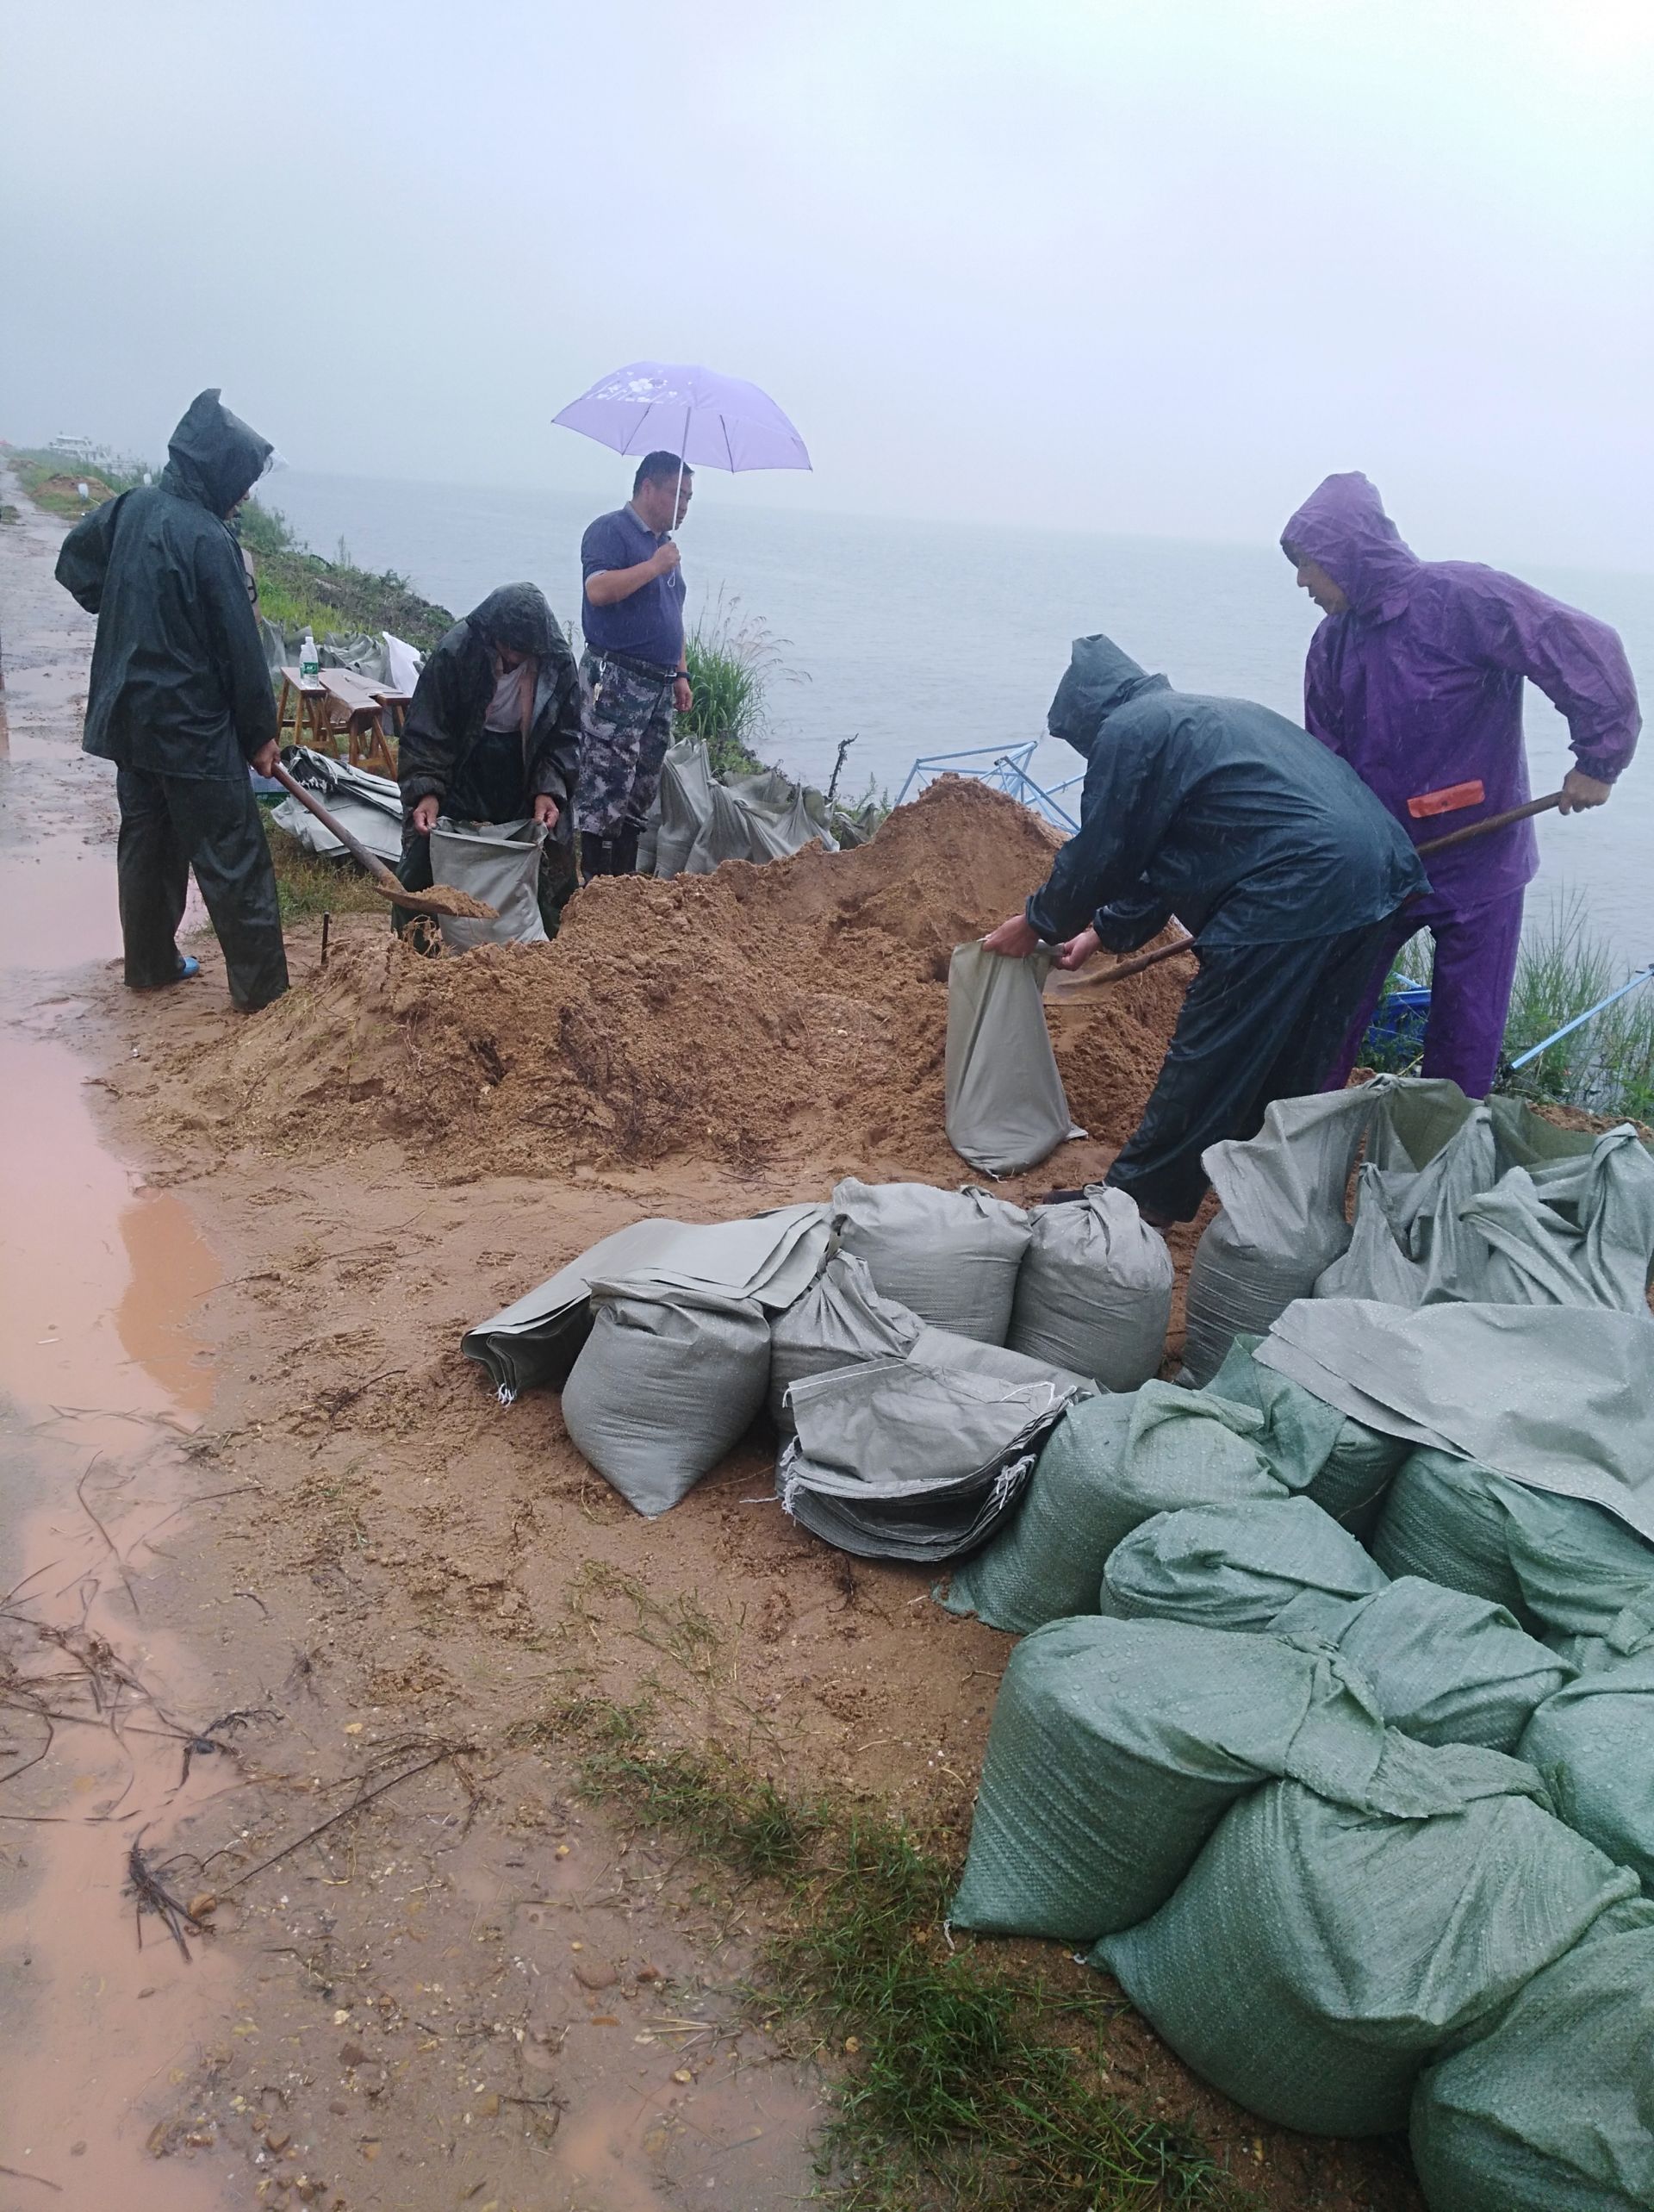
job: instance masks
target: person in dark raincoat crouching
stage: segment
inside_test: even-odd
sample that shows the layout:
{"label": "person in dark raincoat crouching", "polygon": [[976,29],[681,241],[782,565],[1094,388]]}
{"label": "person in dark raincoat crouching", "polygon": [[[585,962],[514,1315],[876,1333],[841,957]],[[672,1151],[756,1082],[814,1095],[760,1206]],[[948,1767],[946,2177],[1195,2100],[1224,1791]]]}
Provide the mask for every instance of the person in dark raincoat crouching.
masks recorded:
{"label": "person in dark raincoat crouching", "polygon": [[[531,819],[547,826],[537,888],[547,936],[554,936],[576,880],[571,803],[578,766],[582,699],[578,668],[551,609],[538,587],[525,583],[501,586],[447,632],[430,655],[419,679],[399,742],[398,776],[405,817],[399,879],[410,892],[432,884],[429,836],[439,816],[460,822],[501,824]],[[399,929],[412,918],[401,909],[392,910]]]}
{"label": "person in dark raincoat crouching", "polygon": [[247,769],[268,774],[277,756],[277,712],[240,549],[227,520],[268,465],[273,449],[208,389],[196,398],[175,430],[159,484],[134,489],[101,506],[68,533],[56,564],[57,578],[97,620],[83,742],[85,751],[115,763],[120,817],[116,868],[127,985],[138,991],[164,988],[196,972],[176,945],[192,868],[225,957],[231,998],[239,1010],[254,1012],[287,990],[288,977],[275,873]]}
{"label": "person in dark raincoat crouching", "polygon": [[1042,943],[1061,945],[1059,965],[1078,969],[1102,947],[1120,955],[1145,945],[1176,915],[1192,933],[1199,963],[1145,1114],[1105,1178],[1130,1194],[1155,1227],[1194,1216],[1208,1187],[1200,1154],[1214,1142],[1255,1136],[1272,1100],[1315,1091],[1338,1052],[1391,916],[1428,885],[1406,833],[1346,764],[1294,723],[1250,701],[1179,694],[1099,635],[1079,640],[1049,714],[1049,730],[1087,757],[1079,831],[1060,851],[1047,882],[985,940],[990,951],[1025,958]]}

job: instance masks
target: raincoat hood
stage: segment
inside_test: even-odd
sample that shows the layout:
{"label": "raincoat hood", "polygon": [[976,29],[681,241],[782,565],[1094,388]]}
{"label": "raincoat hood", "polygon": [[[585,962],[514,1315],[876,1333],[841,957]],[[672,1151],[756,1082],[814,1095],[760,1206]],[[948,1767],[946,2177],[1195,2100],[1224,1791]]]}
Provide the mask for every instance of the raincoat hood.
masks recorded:
{"label": "raincoat hood", "polygon": [[175,495],[196,502],[222,520],[264,472],[274,447],[222,404],[216,387],[198,394],[179,422],[169,444],[169,461],[161,478],[162,487]]}
{"label": "raincoat hood", "polygon": [[492,646],[521,652],[543,659],[556,653],[564,642],[550,608],[539,588],[526,582],[498,587],[467,616],[468,623],[483,633]]}
{"label": "raincoat hood", "polygon": [[1384,510],[1378,492],[1363,473],[1349,472],[1328,476],[1290,519],[1280,540],[1289,559],[1315,561],[1347,595],[1354,610],[1365,616],[1387,616],[1401,611],[1421,565]]}
{"label": "raincoat hood", "polygon": [[1128,701],[1146,691],[1169,689],[1166,676],[1148,674],[1108,637],[1099,633],[1076,640],[1073,645],[1071,663],[1060,684],[1048,716],[1048,732],[1088,757],[1104,720]]}

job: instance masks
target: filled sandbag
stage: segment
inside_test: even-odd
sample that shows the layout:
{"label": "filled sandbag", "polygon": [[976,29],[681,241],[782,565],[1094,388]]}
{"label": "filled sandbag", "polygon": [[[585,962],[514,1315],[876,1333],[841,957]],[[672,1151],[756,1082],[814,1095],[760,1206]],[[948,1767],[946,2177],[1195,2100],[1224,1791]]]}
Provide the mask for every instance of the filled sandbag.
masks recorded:
{"label": "filled sandbag", "polygon": [[925,1330],[906,1357],[871,1360],[805,1378],[790,1387],[786,1403],[797,1433],[783,1448],[776,1469],[777,1492],[786,1511],[811,1532],[855,1555],[936,1563],[961,1557],[983,1542],[1013,1510],[1032,1472],[1041,1441],[1085,1384],[998,1347],[984,1347],[937,1330]]}
{"label": "filled sandbag", "polygon": [[1034,1632],[1013,1652],[1002,1682],[986,1748],[967,1865],[949,1918],[968,1928],[1087,1942],[1146,1918],[1169,1897],[1228,1807],[1266,1779],[1290,1774],[1365,1804],[1384,1753],[1384,1731],[1364,1686],[1332,1657],[1264,1636],[1239,1636],[1158,1623],[1057,1619]]}
{"label": "filled sandbag", "polygon": [[1089,1376],[1110,1392],[1131,1391],[1156,1374],[1163,1356],[1173,1293],[1174,1268],[1163,1237],[1144,1222],[1135,1200],[1125,1192],[1098,1183],[1086,1187],[1080,1201],[1038,1206],[1030,1212],[1031,1238],[1021,1262],[1008,1342],[1013,1349]]}
{"label": "filled sandbag", "polygon": [[1265,1418],[1259,1444],[1272,1469],[1290,1489],[1308,1496],[1342,1523],[1365,1537],[1375,1522],[1388,1484],[1412,1448],[1407,1442],[1357,1420],[1252,1356],[1259,1338],[1243,1333],[1236,1337],[1216,1374],[1203,1387],[1214,1395],[1256,1408]]}
{"label": "filled sandbag", "polygon": [[791,1426],[784,1402],[788,1387],[806,1377],[869,1359],[905,1355],[925,1325],[917,1316],[880,1295],[863,1262],[843,1250],[832,1256],[810,1289],[772,1321],[768,1406],[778,1427]]}
{"label": "filled sandbag", "polygon": [[1231,1808],[1172,1899],[1144,1923],[1104,1939],[1091,1957],[1116,1977],[1159,2034],[1202,2077],[1262,2118],[1311,2134],[1369,2136],[1403,2127],[1416,2072],[1426,2059],[1478,2030],[1535,1975],[1566,1953],[1605,1910],[1634,1892],[1635,1879],[1544,1809],[1540,1779],[1527,1766],[1473,1746],[1427,1747],[1390,1730],[1384,1770],[1396,1810],[1381,1812],[1337,1802],[1293,1780],[1269,1784]]}
{"label": "filled sandbag", "polygon": [[1286,1493],[1256,1446],[1259,1417],[1249,1409],[1153,1381],[1133,1394],[1108,1396],[1073,1405],[1043,1448],[1019,1511],[990,1545],[956,1574],[943,1602],[953,1612],[973,1613],[995,1627],[1023,1634],[1054,1618],[1097,1611],[1104,1566],[1116,1546],[1144,1520],[1185,1505],[1283,1498]]}
{"label": "filled sandbag", "polygon": [[1580,1675],[1536,1708],[1520,1741],[1520,1755],[1541,1772],[1560,1816],[1620,1863],[1632,1869],[1649,1890],[1654,1892],[1654,1646],[1630,1658],[1616,1658]]}
{"label": "filled sandbag", "polygon": [[1535,1625],[1510,1560],[1507,1516],[1491,1469],[1455,1454],[1426,1448],[1410,1453],[1391,1483],[1370,1543],[1373,1555],[1392,1579],[1416,1575],[1502,1605],[1526,1629]]}
{"label": "filled sandbag", "polygon": [[1654,1546],[1600,1504],[1540,1491],[1500,1476],[1492,1476],[1489,1486],[1504,1516],[1504,1536],[1509,1563],[1527,1608],[1552,1638],[1576,1639],[1594,1652],[1564,1645],[1570,1655],[1589,1665],[1631,1655],[1654,1645]]}
{"label": "filled sandbag", "polygon": [[[1114,1548],[1104,1567],[1098,1608],[1104,1613],[1128,1619],[1160,1618],[1235,1632],[1268,1632],[1290,1604],[1309,1592],[1331,1602],[1321,1617],[1334,1621],[1341,1606],[1384,1590],[1389,1580],[1360,1544],[1308,1498],[1281,1498],[1190,1507],[1157,1515],[1141,1523]],[[1336,1640],[1318,1621],[1315,1630]]]}
{"label": "filled sandbag", "polygon": [[757,1302],[710,1290],[668,1288],[641,1280],[593,1282],[594,1326],[563,1390],[562,1410],[569,1436],[592,1465],[643,1515],[655,1517],[675,1505],[738,1441],[762,1407],[769,1368],[769,1326]]}
{"label": "filled sandbag", "polygon": [[948,1142],[965,1161],[995,1176],[1019,1173],[1044,1161],[1062,1142],[1085,1135],[1069,1113],[1044,1014],[1042,992],[1055,956],[1044,949],[1023,960],[990,953],[978,940],[954,947],[950,962],[945,1058],[945,1127]]}
{"label": "filled sandbag", "polygon": [[441,916],[438,924],[445,947],[462,952],[486,944],[543,944],[548,941],[538,898],[541,852],[547,833],[544,826],[528,819],[499,824],[457,823],[444,817],[432,828],[429,842],[432,878],[495,908],[498,919],[492,921]]}
{"label": "filled sandbag", "polygon": [[839,1249],[863,1261],[879,1293],[935,1326],[988,1343],[1004,1345],[1009,1330],[1018,1269],[1032,1233],[1026,1212],[972,1186],[954,1193],[910,1181],[870,1185],[846,1177],[832,1193],[832,1221]]}
{"label": "filled sandbag", "polygon": [[1654,1902],[1633,1900],[1609,1906],[1561,1958],[1533,1975],[1487,2032],[1422,2071],[1412,2098],[1408,2138],[1419,2179],[1432,2212],[1645,2212],[1654,2201]]}

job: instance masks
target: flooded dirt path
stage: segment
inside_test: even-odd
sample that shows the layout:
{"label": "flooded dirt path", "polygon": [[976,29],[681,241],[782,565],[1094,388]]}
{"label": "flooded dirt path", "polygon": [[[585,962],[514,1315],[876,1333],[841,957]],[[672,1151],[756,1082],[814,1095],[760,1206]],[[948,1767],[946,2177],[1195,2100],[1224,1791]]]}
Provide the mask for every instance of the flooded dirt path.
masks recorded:
{"label": "flooded dirt path", "polygon": [[[60,530],[5,485],[25,519],[0,533],[0,632],[9,745],[0,749],[0,2212],[208,2212],[258,2203],[403,2212],[648,2212],[690,2201],[778,2208],[809,2196],[820,2084],[769,2047],[736,1991],[754,1946],[738,1901],[576,1802],[573,1763],[542,1729],[513,1742],[412,1636],[380,1636],[377,1674],[354,1665],[362,1598],[331,1535],[336,1486],[319,1480],[305,1498],[316,1519],[296,1571],[277,1573],[263,1550],[259,1441],[284,1420],[283,1348],[235,1331],[287,1231],[273,1195],[255,1243],[219,1247],[198,1162],[126,1156],[111,1133],[109,1074],[141,1084],[152,1037],[179,1009],[119,990],[112,776],[77,751],[92,628],[50,576]],[[506,1642],[484,1673],[554,1686],[565,1671]],[[222,993],[209,943],[202,985]]]}

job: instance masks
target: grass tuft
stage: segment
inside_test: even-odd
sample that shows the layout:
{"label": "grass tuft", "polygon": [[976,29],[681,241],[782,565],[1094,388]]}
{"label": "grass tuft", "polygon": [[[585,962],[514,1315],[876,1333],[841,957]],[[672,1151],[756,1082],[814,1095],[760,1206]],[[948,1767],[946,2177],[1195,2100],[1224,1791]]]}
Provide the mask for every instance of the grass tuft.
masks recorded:
{"label": "grass tuft", "polygon": [[1122,2212],[1127,2208],[1185,2207],[1235,2212],[1256,2201],[1239,2190],[1194,2137],[1111,2096],[1101,2079],[1102,2034],[1123,2006],[1100,1988],[1095,1995],[1054,1991],[1043,1975],[985,1947],[950,1947],[943,1923],[954,1872],[903,1826],[852,1805],[790,1798],[770,1780],[717,1749],[697,1751],[652,1742],[648,1707],[580,1697],[557,1709],[544,1732],[581,1745],[584,1794],[628,1809],[644,1826],[671,1829],[694,1851],[769,1885],[778,1910],[751,1998],[756,2016],[798,2051],[843,2051],[849,2069],[822,2145],[824,2198],[847,2212]]}
{"label": "grass tuft", "polygon": [[713,772],[720,776],[759,773],[765,765],[753,748],[769,733],[768,694],[774,682],[799,680],[784,664],[779,645],[762,620],[742,618],[738,598],[725,600],[721,593],[712,609],[700,621],[686,642],[686,661],[694,702],[689,714],[677,720],[677,735],[705,739]]}
{"label": "grass tuft", "polygon": [[275,869],[282,919],[285,922],[330,913],[376,913],[388,919],[390,910],[387,900],[373,889],[367,875],[348,859],[327,859],[310,853],[299,841],[270,822],[268,809],[261,809]]}

